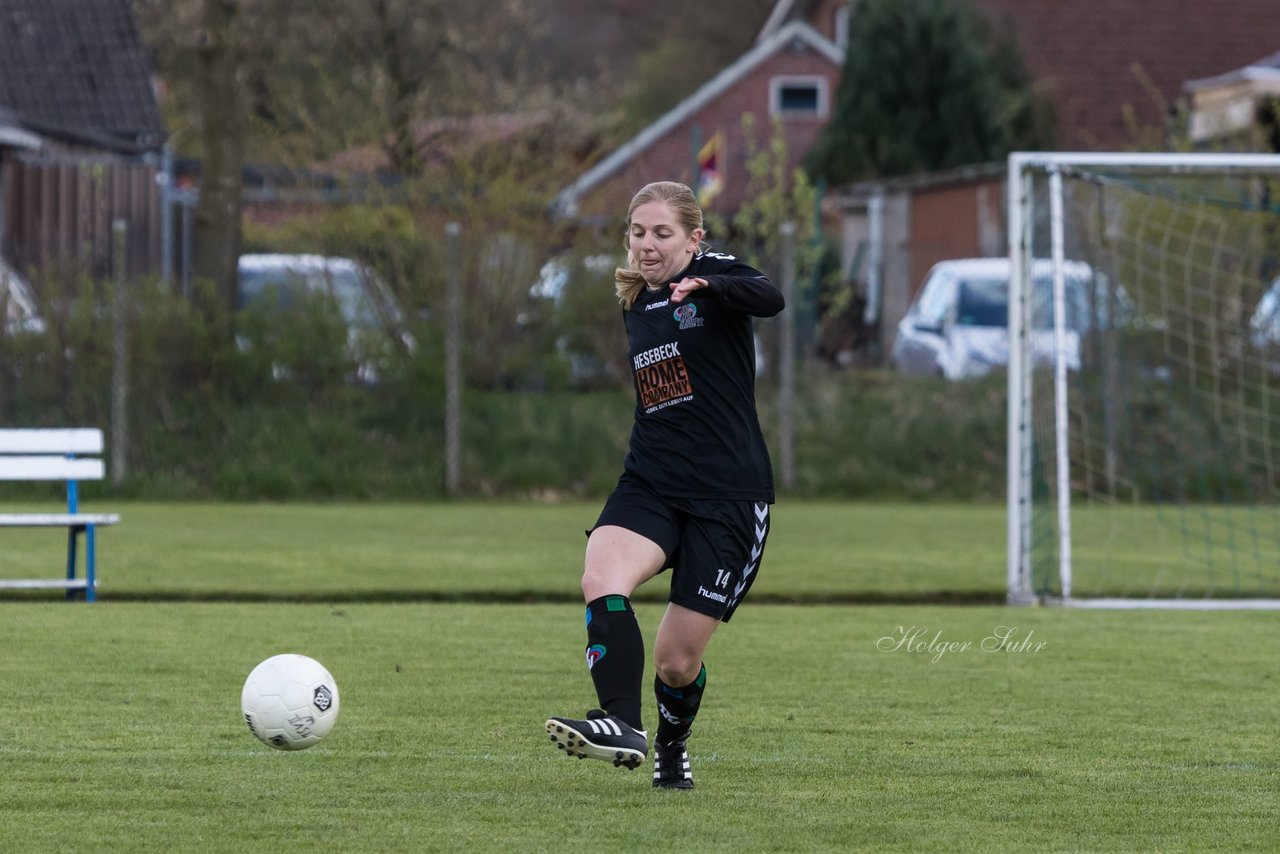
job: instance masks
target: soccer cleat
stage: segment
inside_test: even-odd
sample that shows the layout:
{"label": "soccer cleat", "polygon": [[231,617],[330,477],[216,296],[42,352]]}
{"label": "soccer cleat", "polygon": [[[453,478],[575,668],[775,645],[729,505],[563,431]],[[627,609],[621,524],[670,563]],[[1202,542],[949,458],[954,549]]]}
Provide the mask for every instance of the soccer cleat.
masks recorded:
{"label": "soccer cleat", "polygon": [[580,759],[589,758],[612,762],[615,767],[624,766],[633,770],[645,761],[647,754],[647,732],[637,730],[618,718],[596,708],[588,712],[586,721],[555,717],[546,720],[546,730],[552,742],[569,756],[575,756]]}
{"label": "soccer cleat", "polygon": [[689,759],[684,739],[667,745],[654,744],[654,766],[653,787],[658,788],[690,789],[694,787]]}

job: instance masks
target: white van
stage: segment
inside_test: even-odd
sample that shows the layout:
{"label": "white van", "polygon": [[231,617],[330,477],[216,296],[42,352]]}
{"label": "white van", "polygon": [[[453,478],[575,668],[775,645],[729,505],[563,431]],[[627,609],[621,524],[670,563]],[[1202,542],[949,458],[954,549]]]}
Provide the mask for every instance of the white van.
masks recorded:
{"label": "white van", "polygon": [[[927,275],[923,287],[898,326],[889,361],[895,369],[905,374],[941,376],[952,380],[983,376],[997,366],[1007,365],[1009,356],[1008,321],[1010,263],[1007,257],[946,260],[935,265]],[[1079,369],[1080,333],[1088,330],[1093,272],[1089,264],[1069,260],[1064,264],[1067,310],[1066,326],[1067,368]],[[1052,262],[1042,259],[1032,262],[1032,347],[1035,364],[1053,364],[1053,342]]]}
{"label": "white van", "polygon": [[1280,278],[1275,278],[1259,301],[1250,319],[1250,331],[1253,345],[1260,350],[1275,350],[1280,343]]}

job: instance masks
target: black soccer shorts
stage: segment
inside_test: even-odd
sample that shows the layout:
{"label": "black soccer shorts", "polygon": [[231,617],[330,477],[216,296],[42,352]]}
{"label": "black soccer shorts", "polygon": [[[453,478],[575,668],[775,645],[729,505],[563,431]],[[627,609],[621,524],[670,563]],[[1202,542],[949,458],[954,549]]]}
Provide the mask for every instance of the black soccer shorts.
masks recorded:
{"label": "black soccer shorts", "polygon": [[603,525],[615,525],[642,535],[659,546],[666,557],[664,569],[672,569],[669,601],[727,623],[758,576],[769,528],[769,504],[763,501],[662,498],[639,480],[625,473],[607,500],[592,530]]}

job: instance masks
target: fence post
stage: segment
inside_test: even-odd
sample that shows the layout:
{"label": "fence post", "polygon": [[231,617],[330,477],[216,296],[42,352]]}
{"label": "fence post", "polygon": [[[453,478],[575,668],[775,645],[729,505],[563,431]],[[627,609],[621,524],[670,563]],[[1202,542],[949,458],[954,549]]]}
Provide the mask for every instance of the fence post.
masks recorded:
{"label": "fence post", "polygon": [[112,221],[112,265],[113,269],[112,344],[111,458],[110,465],[112,482],[119,485],[127,474],[128,425],[127,420],[128,382],[127,314],[128,310],[127,286],[127,222],[123,219],[117,218]]}
{"label": "fence post", "polygon": [[462,375],[461,352],[461,225],[456,222],[448,222],[445,227],[448,256],[445,333],[445,485],[448,496],[456,496],[461,492],[461,396]]}
{"label": "fence post", "polygon": [[189,299],[192,295],[192,269],[194,261],[194,215],[195,205],[191,197],[184,197],[182,204],[181,270],[182,294]]}
{"label": "fence post", "polygon": [[794,426],[793,417],[795,389],[795,336],[797,307],[794,302],[796,271],[795,267],[796,225],[790,220],[780,225],[781,243],[781,290],[787,307],[780,317],[778,409],[778,420],[780,464],[780,478],[783,489],[790,489],[794,484]]}
{"label": "fence post", "polygon": [[162,284],[167,288],[172,286],[174,271],[174,253],[173,170],[173,155],[171,147],[167,144],[162,149],[161,166],[156,178],[160,188],[160,275]]}
{"label": "fence post", "polygon": [[868,228],[867,297],[863,315],[863,323],[870,331],[869,354],[873,364],[882,364],[883,340],[880,327],[884,293],[884,225],[886,198],[884,189],[877,186],[867,204]]}

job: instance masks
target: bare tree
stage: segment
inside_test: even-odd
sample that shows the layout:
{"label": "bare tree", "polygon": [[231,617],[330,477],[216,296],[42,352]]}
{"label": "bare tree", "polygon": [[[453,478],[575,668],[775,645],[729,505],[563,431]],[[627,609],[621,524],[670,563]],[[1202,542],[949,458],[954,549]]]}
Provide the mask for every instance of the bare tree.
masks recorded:
{"label": "bare tree", "polygon": [[240,225],[244,152],[243,120],[237,84],[238,55],[235,33],[240,0],[203,0],[202,15],[195,39],[199,57],[196,89],[201,107],[199,127],[202,153],[201,192],[195,215],[194,272],[196,277],[212,282],[228,312],[234,308],[237,285],[237,264],[241,242]]}
{"label": "bare tree", "polygon": [[528,46],[539,25],[527,0],[491,0],[485,4],[462,0],[335,0],[334,14],[341,17],[343,63],[351,70],[352,85],[368,87],[368,101],[381,115],[381,143],[395,173],[412,176],[420,171],[419,128],[426,119],[467,116],[524,106],[533,85]]}
{"label": "bare tree", "polygon": [[[422,123],[435,119],[563,106],[589,111],[611,140],[622,125],[644,124],[705,80],[747,48],[773,0],[703,0],[676,18],[639,0],[311,0],[229,0],[244,148],[250,161],[302,166],[323,162],[335,154],[367,145],[377,146],[400,174],[413,174],[420,165]],[[205,109],[205,50],[191,51],[191,32],[206,30],[207,0],[133,0],[139,25],[168,93],[163,105],[179,154],[204,157],[198,132]],[[637,69],[634,59],[647,56]]]}

